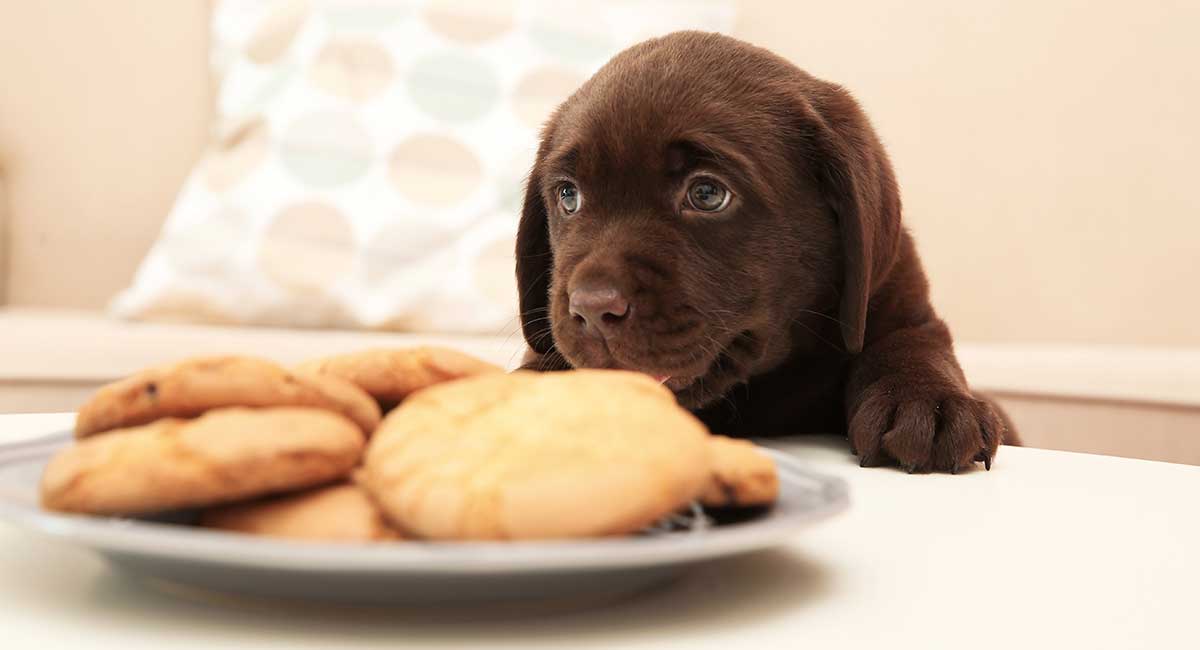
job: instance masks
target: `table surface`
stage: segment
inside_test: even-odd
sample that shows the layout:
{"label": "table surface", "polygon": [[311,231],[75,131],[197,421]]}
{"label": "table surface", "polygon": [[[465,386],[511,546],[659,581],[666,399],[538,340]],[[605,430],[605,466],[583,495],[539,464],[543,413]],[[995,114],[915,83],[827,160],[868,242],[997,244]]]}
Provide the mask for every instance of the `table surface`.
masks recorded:
{"label": "table surface", "polygon": [[[888,468],[859,469],[841,442],[832,437],[807,437],[779,445],[825,471],[850,481],[853,504],[849,512],[802,534],[787,547],[704,565],[670,586],[609,605],[559,613],[425,612],[393,608],[348,608],[166,595],[117,574],[93,554],[30,534],[0,521],[0,645],[11,647],[211,648],[240,646],[337,647],[475,646],[527,648],[553,646],[728,648],[805,646],[810,648],[1053,647],[1103,648],[1198,647],[1196,588],[1200,578],[1200,467],[1031,449],[1003,448],[991,470],[957,475],[909,475]],[[0,444],[70,428],[70,414],[0,416]]]}

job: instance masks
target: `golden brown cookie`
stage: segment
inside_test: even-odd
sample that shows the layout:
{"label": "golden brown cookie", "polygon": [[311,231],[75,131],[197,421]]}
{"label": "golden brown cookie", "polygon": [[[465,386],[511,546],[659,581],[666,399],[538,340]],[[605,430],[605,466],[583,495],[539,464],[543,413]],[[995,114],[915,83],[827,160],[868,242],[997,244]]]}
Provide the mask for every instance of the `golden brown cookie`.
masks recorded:
{"label": "golden brown cookie", "polygon": [[382,514],[363,488],[351,482],[343,482],[301,492],[212,508],[202,513],[200,522],[202,526],[237,532],[299,540],[347,542],[369,542],[402,539],[397,531],[387,524]]}
{"label": "golden brown cookie", "polygon": [[365,441],[361,430],[347,418],[324,409],[280,407],[259,409],[231,408],[214,410],[194,420],[165,418],[146,425],[119,430],[77,441],[54,456],[43,473],[41,484],[42,505],[49,510],[98,514],[138,514],[228,502],[321,484],[347,476],[361,459]]}
{"label": "golden brown cookie", "polygon": [[707,485],[700,498],[701,504],[711,507],[740,506],[759,506],[771,504],[778,498],[779,480],[776,466],[772,458],[748,441],[714,435],[709,438],[708,446],[712,471]]}
{"label": "golden brown cookie", "polygon": [[80,438],[109,430],[149,423],[164,417],[194,417],[210,409],[235,406],[254,407],[292,406],[321,408],[345,415],[369,435],[378,424],[381,416],[377,403],[356,386],[337,377],[295,374],[268,360],[251,357],[228,356],[190,359],[173,365],[150,368],[99,389],[79,411],[76,421],[76,436]]}
{"label": "golden brown cookie", "polygon": [[492,374],[446,383],[415,393],[385,418],[369,446],[365,466],[365,485],[390,520],[406,534],[429,539],[531,539],[619,535],[637,531],[695,499],[709,478],[707,436],[705,426],[677,404],[671,392],[646,375],[622,371],[580,370],[571,372]]}
{"label": "golden brown cookie", "polygon": [[455,350],[439,347],[417,347],[396,349],[374,349],[322,358],[302,363],[295,368],[299,372],[336,376],[355,384],[377,399],[386,408],[391,408],[416,391],[436,384],[482,374],[498,374],[503,372],[502,368]]}

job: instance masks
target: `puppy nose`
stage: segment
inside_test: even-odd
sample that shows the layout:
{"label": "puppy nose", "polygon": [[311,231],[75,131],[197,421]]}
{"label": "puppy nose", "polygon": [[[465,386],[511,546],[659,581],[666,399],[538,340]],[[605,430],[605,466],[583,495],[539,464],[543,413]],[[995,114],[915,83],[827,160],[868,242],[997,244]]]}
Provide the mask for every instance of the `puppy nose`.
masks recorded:
{"label": "puppy nose", "polygon": [[626,319],[630,310],[630,304],[620,291],[610,287],[598,288],[587,287],[572,290],[569,297],[569,312],[590,333],[606,337],[612,333],[613,328]]}

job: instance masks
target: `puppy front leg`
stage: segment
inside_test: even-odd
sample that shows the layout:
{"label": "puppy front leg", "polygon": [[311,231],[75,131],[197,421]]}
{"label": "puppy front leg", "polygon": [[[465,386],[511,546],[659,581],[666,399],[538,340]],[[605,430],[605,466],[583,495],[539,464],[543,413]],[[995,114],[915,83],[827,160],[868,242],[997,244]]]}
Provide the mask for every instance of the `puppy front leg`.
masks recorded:
{"label": "puppy front leg", "polygon": [[988,470],[1005,433],[1005,421],[987,401],[972,395],[954,355],[950,335],[944,323],[935,318],[921,325],[896,330],[870,343],[852,361],[846,391],[846,413],[850,445],[864,467],[895,462],[908,471],[945,471],[956,473],[976,462],[983,462]]}

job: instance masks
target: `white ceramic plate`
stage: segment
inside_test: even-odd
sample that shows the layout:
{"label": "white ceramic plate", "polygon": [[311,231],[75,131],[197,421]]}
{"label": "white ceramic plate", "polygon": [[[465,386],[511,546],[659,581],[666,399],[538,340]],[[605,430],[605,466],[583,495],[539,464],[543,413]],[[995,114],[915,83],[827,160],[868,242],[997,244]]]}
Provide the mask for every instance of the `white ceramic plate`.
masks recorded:
{"label": "white ceramic plate", "polygon": [[[56,450],[70,442],[70,434],[59,435],[0,447],[0,516],[18,526],[94,550],[119,569],[140,577],[220,592],[353,603],[425,603],[517,601],[586,596],[603,598],[637,590],[673,577],[696,563],[780,545],[803,529],[844,510],[850,502],[844,481],[816,473],[783,452],[765,449],[777,462],[781,480],[780,498],[774,507],[737,521],[724,521],[707,529],[608,539],[543,542],[501,542],[345,544],[297,543],[201,529],[167,521],[64,515],[43,512],[37,505],[37,485],[45,463]],[[186,521],[187,512],[176,517]]]}

